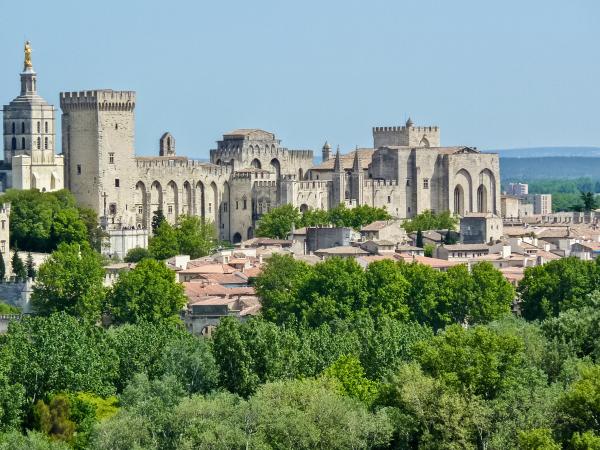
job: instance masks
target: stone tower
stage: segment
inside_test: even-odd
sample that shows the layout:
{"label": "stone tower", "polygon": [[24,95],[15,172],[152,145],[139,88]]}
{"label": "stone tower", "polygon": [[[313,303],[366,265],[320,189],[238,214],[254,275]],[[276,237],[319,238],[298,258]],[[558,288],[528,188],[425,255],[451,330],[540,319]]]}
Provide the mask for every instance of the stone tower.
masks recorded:
{"label": "stone tower", "polygon": [[331,155],[331,145],[326,141],[322,149],[322,161],[324,162],[330,159]]}
{"label": "stone tower", "polygon": [[359,205],[363,203],[363,196],[364,174],[362,169],[360,165],[359,154],[358,148],[355,152],[351,176],[350,177],[351,190],[350,191],[351,199],[355,200]]}
{"label": "stone tower", "polygon": [[175,140],[173,136],[169,132],[165,132],[161,137],[159,143],[159,156],[163,157],[174,156],[176,155],[175,146]]}
{"label": "stone tower", "polygon": [[346,182],[346,175],[341,162],[340,151],[338,147],[336,152],[332,176],[332,180],[331,199],[330,203],[331,207],[335,207],[340,204],[345,202]]}
{"label": "stone tower", "polygon": [[135,213],[134,208],[136,165],[134,155],[134,113],[136,96],[134,91],[95,90],[91,91],[60,93],[60,104],[62,111],[62,140],[67,186],[79,202],[95,210],[101,219],[101,223],[108,228],[128,227],[135,223]]}
{"label": "stone tower", "polygon": [[42,191],[63,189],[63,178],[62,157],[55,157],[55,118],[54,107],[46,102],[37,92],[37,75],[32,66],[30,44],[26,41],[24,66],[20,78],[21,83],[20,95],[3,108],[4,148],[4,169],[9,172],[3,181],[4,187],[13,187],[21,189],[37,188]]}

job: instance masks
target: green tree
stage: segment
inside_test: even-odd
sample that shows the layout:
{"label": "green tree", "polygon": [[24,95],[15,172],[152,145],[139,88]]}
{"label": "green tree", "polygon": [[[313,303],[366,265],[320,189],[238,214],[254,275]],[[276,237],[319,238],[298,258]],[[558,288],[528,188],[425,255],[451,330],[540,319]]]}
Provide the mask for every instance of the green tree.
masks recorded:
{"label": "green tree", "polygon": [[154,234],[163,222],[166,222],[166,219],[162,210],[163,209],[159,209],[155,211],[154,210],[152,219],[151,224],[152,233]]}
{"label": "green tree", "polygon": [[71,406],[69,398],[63,394],[53,395],[52,399],[48,405],[42,400],[38,400],[34,407],[34,416],[36,420],[36,425],[40,431],[49,435],[54,439],[68,442],[72,441],[75,431],[76,424],[70,419],[70,410]]}
{"label": "green tree", "polygon": [[368,294],[368,306],[373,315],[378,316],[384,315],[401,320],[407,320],[410,314],[406,298],[409,289],[408,282],[402,274],[397,264],[390,260],[383,260],[371,263],[367,268],[365,272],[366,282],[366,287]]}
{"label": "green tree", "polygon": [[543,265],[527,268],[518,288],[522,300],[521,307],[523,316],[528,320],[543,319],[550,317],[556,317],[561,311],[582,306],[588,294],[595,290],[600,282],[600,266],[592,261],[583,261],[577,258],[571,257],[552,261]]}
{"label": "green tree", "polygon": [[125,256],[124,261],[128,263],[136,263],[146,258],[150,258],[150,253],[146,248],[136,247],[129,250]]}
{"label": "green tree", "polygon": [[32,294],[32,305],[37,314],[48,315],[54,312],[63,311],[69,314],[95,322],[100,318],[106,292],[103,283],[105,274],[100,256],[86,245],[80,247],[78,244],[61,244],[57,250],[53,252],[46,262],[40,266],[38,276]]}
{"label": "green tree", "polygon": [[434,252],[436,248],[434,244],[429,243],[424,245],[424,256],[429,257],[433,257],[434,253]]}
{"label": "green tree", "polygon": [[220,371],[220,384],[231,392],[244,396],[250,395],[256,387],[259,381],[257,376],[252,369],[252,359],[246,348],[245,342],[241,339],[240,326],[236,319],[231,317],[224,317],[220,322],[214,334],[214,352]]}
{"label": "green tree", "polygon": [[480,324],[489,322],[510,314],[512,303],[515,298],[515,291],[513,287],[506,279],[499,270],[493,267],[492,263],[482,262],[472,266],[470,275],[473,281],[473,296],[470,297],[471,303],[469,304],[467,321],[472,324]]}
{"label": "green tree", "polygon": [[208,255],[215,247],[216,243],[215,227],[213,223],[201,220],[199,217],[183,215],[179,217],[176,229],[177,240],[179,247],[179,253],[188,255],[193,259]]}
{"label": "green tree", "polygon": [[584,192],[585,191],[580,191],[580,198],[583,205],[583,209],[586,213],[587,212],[591,211],[597,208],[598,204],[594,193],[590,191]]}
{"label": "green tree", "polygon": [[154,235],[150,238],[148,248],[150,255],[154,258],[160,260],[164,260],[179,254],[179,244],[176,230],[165,220],[163,220],[154,232]]}
{"label": "green tree", "polygon": [[286,239],[291,230],[293,224],[299,225],[301,222],[301,216],[299,210],[291,204],[286,204],[272,209],[261,216],[256,233],[257,236],[281,239]]}
{"label": "green tree", "polygon": [[176,282],[174,272],[163,263],[152,259],[145,259],[138,263],[135,268],[122,274],[111,289],[108,297],[113,320],[117,323],[160,322],[165,320],[177,322],[181,311],[186,302],[186,298],[184,294],[182,285]]}
{"label": "green tree", "polygon": [[26,263],[26,269],[27,277],[33,279],[35,279],[37,273],[31,252],[28,252]]}
{"label": "green tree", "polygon": [[266,319],[280,324],[300,315],[300,301],[298,297],[300,288],[305,284],[307,279],[312,275],[313,268],[304,262],[295,260],[292,256],[274,254],[268,260],[255,283],[256,290],[261,299],[262,307],[262,314]]}
{"label": "green tree", "polygon": [[375,221],[386,220],[392,219],[387,211],[383,208],[377,208],[366,205],[360,205],[353,208],[347,208],[343,203],[333,208],[328,211],[329,218],[329,222],[338,227],[350,227],[359,230],[364,226]]}
{"label": "green tree", "polygon": [[0,314],[20,314],[20,312],[19,308],[1,301],[0,302]]}
{"label": "green tree", "polygon": [[46,435],[36,431],[28,431],[27,434],[22,434],[17,431],[12,431],[12,432],[0,435],[0,450],[70,450],[71,448],[67,443],[60,441],[56,441],[52,440]]}
{"label": "green tree", "polygon": [[526,431],[520,431],[518,439],[519,449],[522,450],[561,450],[561,446],[554,441],[551,430],[546,428],[539,428]]}
{"label": "green tree", "polygon": [[114,394],[114,383],[117,373],[118,362],[116,353],[109,346],[104,332],[96,326],[79,320],[64,313],[43,317],[31,317],[10,324],[8,332],[4,338],[4,347],[12,362],[7,374],[10,380],[17,380],[24,387],[27,401],[31,404],[54,393],[84,391],[102,396]]}
{"label": "green tree", "polygon": [[68,243],[79,243],[77,244],[89,243],[88,238],[88,231],[85,223],[80,217],[80,213],[77,208],[71,207],[73,208],[64,209],[54,212],[51,230],[51,238],[53,242]]}
{"label": "green tree", "polygon": [[583,433],[575,432],[571,438],[569,447],[573,450],[600,450],[600,436],[596,435],[593,431],[587,431]]}
{"label": "green tree", "polygon": [[343,355],[333,364],[323,372],[323,376],[337,381],[339,385],[336,390],[342,395],[346,395],[355,398],[368,405],[374,401],[377,394],[377,387],[376,383],[366,378],[364,369],[359,360],[356,356],[351,356]]}
{"label": "green tree", "polygon": [[79,206],[78,209],[80,219],[82,220],[86,228],[88,242],[91,248],[98,252],[101,252],[109,235],[99,226],[99,221],[97,213],[92,209]]}
{"label": "green tree", "polygon": [[309,227],[320,226],[329,224],[329,215],[327,211],[322,209],[309,209],[302,213],[300,224],[296,224],[296,226],[301,227]]}
{"label": "green tree", "polygon": [[420,228],[417,230],[416,239],[416,244],[415,242],[416,247],[423,248],[424,248],[423,235],[423,234]]}
{"label": "green tree", "polygon": [[493,399],[514,381],[511,377],[522,365],[524,357],[524,343],[519,337],[496,332],[482,326],[477,326],[467,330],[458,325],[447,326],[444,331],[430,340],[419,344],[419,352],[417,359],[426,373],[442,380],[457,391],[480,396],[486,399]]}
{"label": "green tree", "polygon": [[25,280],[27,277],[27,271],[25,266],[23,262],[18,253],[18,251],[15,247],[12,258],[11,262],[12,268],[13,273],[18,280]]}
{"label": "green tree", "polygon": [[453,215],[449,212],[434,213],[429,210],[427,210],[406,221],[402,225],[408,233],[420,230],[456,230],[458,223],[458,217]]}

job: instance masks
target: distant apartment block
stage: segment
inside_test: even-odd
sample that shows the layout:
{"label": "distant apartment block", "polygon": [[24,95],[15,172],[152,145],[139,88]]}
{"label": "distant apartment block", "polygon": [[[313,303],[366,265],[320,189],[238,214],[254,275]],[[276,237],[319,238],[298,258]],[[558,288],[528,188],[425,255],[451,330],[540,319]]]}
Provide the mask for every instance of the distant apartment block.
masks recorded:
{"label": "distant apartment block", "polygon": [[507,194],[512,195],[519,196],[523,196],[528,195],[528,184],[524,183],[509,183],[507,189]]}
{"label": "distant apartment block", "polygon": [[533,196],[534,214],[548,215],[552,213],[552,194],[536,194]]}

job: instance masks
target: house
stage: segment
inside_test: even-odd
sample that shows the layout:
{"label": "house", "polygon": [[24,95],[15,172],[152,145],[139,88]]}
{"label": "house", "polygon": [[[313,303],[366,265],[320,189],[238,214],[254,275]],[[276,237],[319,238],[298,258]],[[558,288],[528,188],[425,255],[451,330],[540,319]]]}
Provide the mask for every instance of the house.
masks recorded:
{"label": "house", "polygon": [[600,257],[600,242],[583,241],[585,242],[573,243],[570,254],[583,260],[593,260]]}
{"label": "house", "polygon": [[364,256],[369,255],[369,252],[364,250],[359,247],[349,246],[335,246],[337,247],[326,248],[315,251],[314,254],[324,259],[334,257],[338,257],[347,258],[349,257],[354,258],[360,256]]}
{"label": "house", "polygon": [[454,245],[441,245],[436,250],[436,255],[439,259],[448,260],[464,260],[490,254],[490,246],[486,244],[456,244]]}
{"label": "house", "polygon": [[408,245],[401,245],[396,247],[396,253],[403,255],[413,256],[414,255],[420,256],[424,256],[424,249],[419,247]]}
{"label": "house", "polygon": [[402,225],[402,220],[386,220],[384,221],[375,221],[361,228],[360,233],[363,240],[369,240],[373,241],[384,240],[390,241],[394,243],[405,243],[407,240],[407,234]]}
{"label": "house", "polygon": [[381,240],[373,241],[375,240],[370,240],[360,244],[360,248],[370,253],[375,254],[394,253],[396,248],[396,243],[386,240]]}

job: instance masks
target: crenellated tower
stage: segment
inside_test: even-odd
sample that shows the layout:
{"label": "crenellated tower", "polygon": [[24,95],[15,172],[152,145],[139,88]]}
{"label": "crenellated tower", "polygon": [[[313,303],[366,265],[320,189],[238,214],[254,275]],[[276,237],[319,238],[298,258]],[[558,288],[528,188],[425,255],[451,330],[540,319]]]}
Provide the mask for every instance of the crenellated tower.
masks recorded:
{"label": "crenellated tower", "polygon": [[331,193],[330,206],[333,207],[345,202],[346,196],[346,176],[345,172],[341,163],[341,159],[339,147],[338,147],[336,152],[332,175],[332,186]]}
{"label": "crenellated tower", "polygon": [[135,225],[134,197],[136,169],[134,154],[135,110],[136,94],[131,91],[95,90],[78,92],[64,92],[60,94],[60,104],[62,111],[62,145],[65,158],[65,170],[67,185],[79,202],[94,209],[108,228]]}

